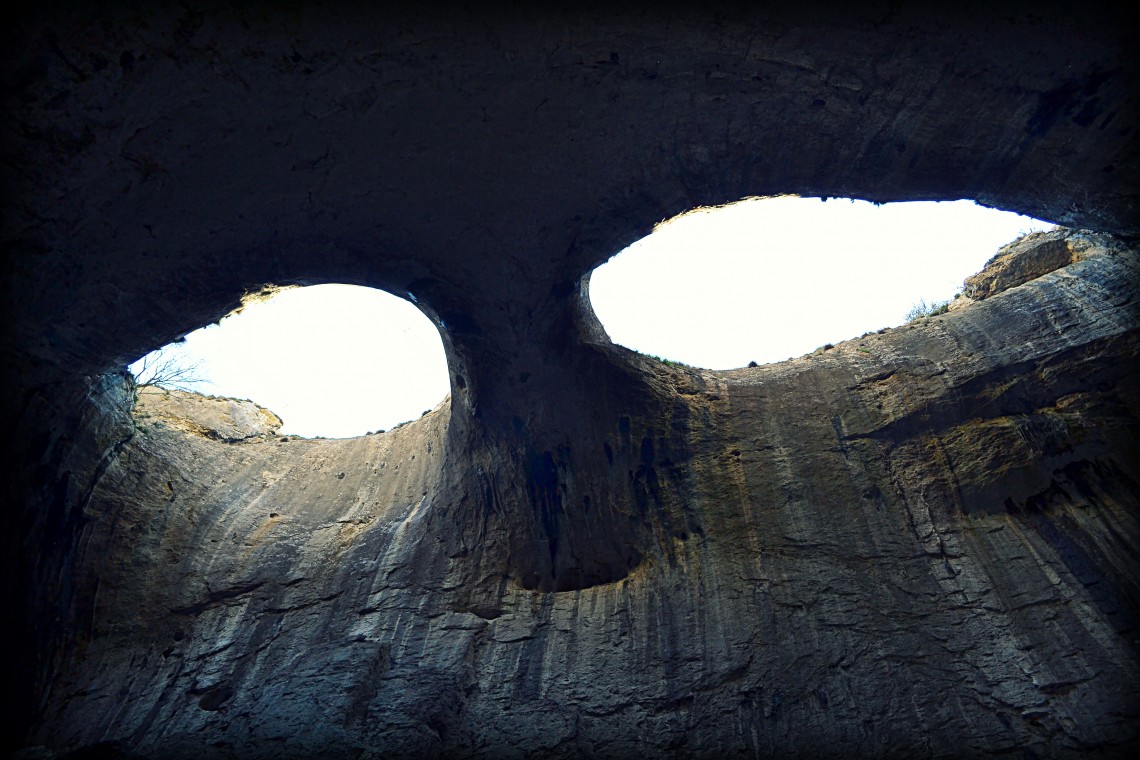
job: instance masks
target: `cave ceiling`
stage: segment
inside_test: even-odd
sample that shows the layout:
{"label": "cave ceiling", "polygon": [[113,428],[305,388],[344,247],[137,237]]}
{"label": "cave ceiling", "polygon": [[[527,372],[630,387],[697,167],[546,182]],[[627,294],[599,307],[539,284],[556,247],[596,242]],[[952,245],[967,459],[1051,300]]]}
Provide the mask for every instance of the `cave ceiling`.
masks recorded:
{"label": "cave ceiling", "polygon": [[[1,576],[14,639],[6,748],[125,756],[242,757],[287,738],[296,757],[387,751],[402,756],[821,756],[976,756],[986,750],[1062,757],[1136,747],[1136,605],[1137,277],[1136,26],[1107,4],[834,4],[392,8],[342,4],[48,4],[10,16],[4,27],[3,280],[5,503],[13,505]],[[1011,263],[977,304],[776,365],[717,372],[668,365],[610,344],[588,305],[588,273],[663,220],[690,209],[779,193],[889,201],[966,199],[1069,226],[1025,246],[1057,261],[1028,274]],[[221,318],[266,286],[328,282],[376,286],[413,301],[438,325],[451,370],[451,401],[398,431],[335,442],[281,437],[251,403],[197,397],[139,400],[123,369],[141,355]],[[239,414],[261,423],[235,440]]]}
{"label": "cave ceiling", "polygon": [[661,221],[691,208],[769,194],[855,197],[878,201],[964,198],[1071,226],[1136,234],[1134,38],[1123,18],[1086,4],[933,10],[883,3],[844,10],[794,6],[594,7],[401,10],[334,5],[203,10],[166,4],[30,11],[14,21],[6,50],[5,295],[10,351],[41,366],[84,374],[116,367],[225,314],[263,284],[349,282],[412,294],[473,353],[510,354],[529,342],[555,342],[578,279]]}

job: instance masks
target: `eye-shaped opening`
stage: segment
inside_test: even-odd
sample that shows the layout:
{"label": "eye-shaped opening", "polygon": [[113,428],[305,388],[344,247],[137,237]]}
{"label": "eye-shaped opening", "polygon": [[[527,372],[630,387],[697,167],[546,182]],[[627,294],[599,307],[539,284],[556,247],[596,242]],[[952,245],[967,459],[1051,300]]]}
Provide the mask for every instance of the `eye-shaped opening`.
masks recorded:
{"label": "eye-shaped opening", "polygon": [[328,284],[280,289],[267,299],[247,301],[242,309],[138,360],[130,368],[138,383],[205,394],[252,400],[277,414],[284,423],[279,433],[311,437],[345,438],[385,430],[418,417],[439,404],[449,393],[448,368],[437,327],[414,304],[381,290],[351,285]]}
{"label": "eye-shaped opening", "polygon": [[774,362],[809,353],[818,347],[905,322],[917,312],[928,311],[952,299],[961,288],[963,279],[980,270],[998,248],[1021,234],[1053,228],[1050,223],[977,205],[970,201],[875,204],[859,200],[781,196],[694,210],[659,224],[655,231],[593,271],[589,283],[593,310],[614,342],[647,354],[710,369],[725,369]]}

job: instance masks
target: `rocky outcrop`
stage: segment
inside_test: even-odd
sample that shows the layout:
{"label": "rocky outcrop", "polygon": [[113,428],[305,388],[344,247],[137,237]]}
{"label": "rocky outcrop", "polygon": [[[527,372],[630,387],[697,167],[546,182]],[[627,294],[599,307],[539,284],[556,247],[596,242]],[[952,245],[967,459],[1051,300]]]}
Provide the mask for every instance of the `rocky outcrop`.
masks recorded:
{"label": "rocky outcrop", "polygon": [[1122,247],[1112,240],[1098,239],[1078,231],[1062,229],[1054,231],[1031,233],[1003,247],[988,261],[983,270],[967,278],[964,283],[963,294],[969,299],[980,300],[1046,274],[1064,266],[1105,251],[1107,245],[1112,252]]}
{"label": "rocky outcrop", "polygon": [[134,410],[134,419],[149,426],[166,426],[189,433],[228,442],[238,442],[275,435],[283,423],[274,413],[250,401],[201,395],[200,394],[155,386],[145,386],[138,389],[138,397]]}
{"label": "rocky outcrop", "polygon": [[[1139,700],[1140,666],[1131,639],[1140,613],[1132,547],[1137,539],[1138,321],[1128,302],[1140,279],[1136,250],[1090,258],[950,314],[837,345],[833,350],[774,365],[722,372],[674,367],[609,346],[607,357],[650,378],[645,398],[630,397],[596,439],[568,442],[598,449],[600,463],[566,451],[522,456],[526,481],[504,484],[484,461],[457,460],[449,444],[455,414],[447,407],[389,433],[344,440],[254,439],[225,441],[160,421],[183,413],[189,397],[149,397],[132,438],[109,465],[84,513],[90,524],[76,574],[91,583],[82,650],[56,685],[41,741],[61,750],[107,741],[121,750],[166,757],[415,756],[972,757],[996,750],[1073,757],[1092,747],[1110,755],[1138,741],[1134,727],[1121,719]],[[559,551],[572,551],[584,569],[613,532],[639,542],[617,578],[574,576],[566,590],[540,588],[516,552],[539,552],[557,579]]]}
{"label": "rocky outcrop", "polygon": [[[136,6],[40,6],[5,25],[2,249],[4,493],[3,598],[10,622],[4,750],[133,756],[830,756],[1127,755],[1136,742],[1136,307],[1135,39],[1125,5],[937,9],[886,2],[818,10],[810,4],[480,11],[385,5],[211,8],[159,2]],[[964,198],[1111,235],[1129,252],[1080,260],[966,307],[780,365],[714,373],[668,366],[611,345],[588,307],[588,273],[662,220],[694,207],[781,193],[888,201]],[[253,408],[185,399],[132,418],[124,366],[274,287],[324,282],[377,286],[415,302],[440,328],[451,374],[450,405],[392,433],[344,441],[287,441]]]}

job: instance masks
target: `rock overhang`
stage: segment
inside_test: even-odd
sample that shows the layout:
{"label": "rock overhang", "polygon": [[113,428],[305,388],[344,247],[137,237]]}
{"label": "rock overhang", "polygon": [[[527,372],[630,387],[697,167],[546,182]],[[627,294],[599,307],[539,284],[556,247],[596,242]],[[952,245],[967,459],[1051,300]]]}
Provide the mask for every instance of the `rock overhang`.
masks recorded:
{"label": "rock overhang", "polygon": [[[122,319],[123,325],[91,341],[59,329],[51,344],[35,350],[44,360],[57,351],[88,371],[105,369],[222,315],[246,292],[266,282],[359,282],[401,294],[420,285],[451,329],[492,332],[504,306],[515,324],[658,222],[690,208],[778,192],[883,200],[966,198],[1069,225],[1135,234],[1130,68],[1124,31],[1107,15],[1058,11],[1049,24],[1028,12],[955,11],[950,17],[885,7],[833,14],[727,8],[716,23],[694,10],[620,11],[601,19],[585,9],[536,18],[372,10],[343,16],[313,8],[297,19],[235,11],[199,15],[160,5],[140,18],[48,13],[27,19],[24,39],[13,55],[9,112],[21,129],[7,147],[16,162],[7,182],[21,202],[11,210],[16,250],[41,252],[14,260],[10,327],[27,347],[45,314],[62,323]],[[67,300],[54,297],[45,270],[70,287]],[[1065,158],[1082,139],[1081,161]]]}
{"label": "rock overhang", "polygon": [[[1055,424],[1088,425],[1073,409],[1110,409],[1096,434],[1117,444],[1135,429],[1123,369],[1132,334],[1100,336],[1060,285],[1037,286],[984,307],[1030,333],[1044,328],[1031,309],[1077,326],[1049,357],[1006,346],[1008,366],[987,366],[986,351],[998,351],[986,319],[957,316],[959,331],[917,327],[898,337],[894,354],[825,356],[817,372],[802,372],[802,362],[763,372],[764,386],[735,377],[696,391],[688,375],[629,357],[600,339],[582,291],[588,271],[665,219],[690,208],[779,192],[895,201],[965,198],[1073,226],[1136,235],[1135,60],[1123,12],[1088,6],[930,12],[886,4],[823,14],[810,7],[618,10],[607,16],[582,7],[539,17],[324,8],[289,14],[151,6],[146,11],[46,12],[25,17],[8,59],[5,108],[18,130],[5,142],[5,184],[15,201],[4,216],[6,347],[15,388],[9,414],[31,433],[12,460],[23,470],[7,486],[24,509],[18,531],[40,554],[9,574],[31,598],[27,647],[40,655],[16,684],[42,696],[58,672],[51,659],[80,641],[96,605],[84,521],[104,530],[97,510],[130,506],[113,484],[131,482],[118,453],[134,454],[110,370],[231,310],[265,284],[351,282],[415,296],[441,327],[463,413],[443,430],[434,418],[404,434],[435,435],[433,455],[451,457],[430,492],[442,499],[414,509],[413,560],[380,584],[381,599],[467,567],[460,589],[423,591],[411,607],[499,612],[522,591],[557,607],[581,592],[620,606],[617,579],[629,577],[657,610],[656,584],[699,582],[701,562],[743,578],[757,604],[717,619],[727,630],[745,620],[768,621],[745,642],[807,612],[770,614],[773,576],[724,538],[738,535],[778,568],[820,571],[795,560],[817,533],[844,532],[851,514],[905,513],[919,550],[891,560],[904,575],[926,554],[948,569],[930,582],[947,585],[998,540],[962,531],[961,493],[991,500],[1010,484],[969,468],[958,493],[938,463],[981,451],[997,468],[1011,466],[1026,498],[1010,526],[1047,536],[1034,546],[1085,580],[1092,561],[1110,592],[1134,601],[1121,564],[1073,526],[1101,518],[1128,529],[1126,477],[1136,462],[1089,444],[1077,455],[1016,445]],[[1032,664],[1056,716],[1066,715],[1068,694],[1136,701],[1119,681],[1076,688],[1041,663]],[[690,683],[751,684],[728,698],[778,722],[779,690],[760,708],[749,666],[725,651],[734,671]],[[983,604],[967,618],[997,616],[982,633],[1050,624]],[[953,367],[964,384],[943,389],[938,354],[964,340],[976,352]],[[981,562],[963,577],[989,577],[1002,593],[1027,593],[1018,577]],[[336,523],[347,547],[369,549],[384,536],[359,522]],[[223,612],[263,587],[220,572],[234,596],[203,597]],[[388,666],[371,681],[350,684],[351,716],[364,716]],[[502,711],[467,685],[458,690],[488,726],[500,726]],[[875,404],[901,389],[915,397],[884,430]],[[1076,727],[1085,741],[1124,736],[1107,716]],[[1083,614],[1064,634],[1108,636],[1113,624]],[[1132,673],[1135,659],[1095,655],[1084,664]],[[204,680],[195,690],[239,701],[250,693]],[[871,583],[876,571],[843,577],[844,559],[818,545],[845,582]],[[1113,598],[1069,585],[1091,608],[1110,609]],[[1048,508],[1068,510],[1060,534],[1035,515]],[[958,419],[982,408],[997,416],[991,425],[971,426]],[[187,584],[177,610],[207,610]],[[144,715],[129,730],[160,747]],[[109,730],[81,699],[93,737]],[[159,462],[137,484],[165,487]],[[1085,487],[1097,508],[1064,506]],[[663,715],[696,697],[661,696]],[[1031,719],[1006,716],[1031,745]],[[75,588],[54,581],[86,561]],[[888,548],[898,539],[881,526],[867,529]],[[368,594],[353,615],[381,615]],[[778,415],[766,388],[788,391]],[[503,647],[539,634],[502,633]],[[1135,316],[1109,298],[1122,326]],[[869,585],[860,592],[868,606],[883,600]],[[994,682],[1030,688],[1002,670]],[[267,602],[268,615],[290,614],[288,605]],[[846,722],[820,723],[837,740]],[[991,592],[965,581],[964,598]],[[835,409],[834,419],[812,422],[819,408]],[[910,646],[893,632],[881,631],[880,640]],[[817,521],[812,499],[834,511]],[[791,663],[795,645],[774,646]]]}

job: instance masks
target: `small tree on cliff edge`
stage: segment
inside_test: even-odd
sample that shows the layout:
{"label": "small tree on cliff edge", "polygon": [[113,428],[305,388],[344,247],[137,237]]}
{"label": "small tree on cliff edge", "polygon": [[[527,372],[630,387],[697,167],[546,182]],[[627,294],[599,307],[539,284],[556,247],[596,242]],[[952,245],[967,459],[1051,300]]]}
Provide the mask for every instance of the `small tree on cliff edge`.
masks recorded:
{"label": "small tree on cliff edge", "polygon": [[924,299],[920,299],[918,303],[912,306],[905,316],[904,321],[909,322],[919,318],[939,315],[948,312],[950,300],[928,303]]}
{"label": "small tree on cliff edge", "polygon": [[137,388],[150,386],[163,388],[169,390],[178,390],[194,392],[202,385],[208,382],[201,370],[201,362],[192,361],[184,355],[179,346],[167,346],[145,356],[130,368]]}

